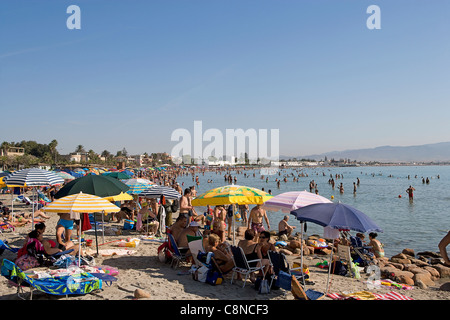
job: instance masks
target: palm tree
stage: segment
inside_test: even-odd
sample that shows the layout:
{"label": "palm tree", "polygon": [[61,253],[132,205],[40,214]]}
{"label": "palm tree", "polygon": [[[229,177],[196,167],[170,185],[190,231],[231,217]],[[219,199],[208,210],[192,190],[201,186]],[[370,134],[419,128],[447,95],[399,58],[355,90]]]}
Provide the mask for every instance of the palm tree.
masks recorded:
{"label": "palm tree", "polygon": [[81,152],[85,152],[84,146],[82,145],[78,145],[76,149],[75,148],[75,152],[79,153]]}

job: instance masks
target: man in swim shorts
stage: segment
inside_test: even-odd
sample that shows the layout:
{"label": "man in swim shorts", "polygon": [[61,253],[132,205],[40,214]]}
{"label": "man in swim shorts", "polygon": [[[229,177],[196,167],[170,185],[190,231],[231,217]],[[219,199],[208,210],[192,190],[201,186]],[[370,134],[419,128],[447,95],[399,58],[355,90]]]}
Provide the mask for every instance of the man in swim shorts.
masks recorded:
{"label": "man in swim shorts", "polygon": [[270,230],[270,225],[266,212],[262,207],[261,205],[256,205],[250,212],[249,218],[248,221],[248,229],[250,229],[250,226],[258,235],[261,231],[265,231],[265,229],[263,223],[264,218],[267,224],[268,230]]}

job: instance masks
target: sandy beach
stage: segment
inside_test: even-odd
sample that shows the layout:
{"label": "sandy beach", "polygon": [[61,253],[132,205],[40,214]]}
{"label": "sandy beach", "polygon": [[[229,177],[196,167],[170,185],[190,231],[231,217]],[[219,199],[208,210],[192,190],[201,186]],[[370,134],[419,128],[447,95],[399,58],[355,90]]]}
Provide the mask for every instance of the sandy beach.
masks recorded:
{"label": "sandy beach", "polygon": [[[110,266],[118,269],[117,281],[108,286],[104,284],[103,289],[92,293],[80,296],[57,297],[39,293],[34,293],[33,300],[135,300],[134,293],[138,288],[150,294],[147,300],[273,300],[294,300],[292,293],[281,290],[273,290],[268,294],[259,294],[249,281],[243,289],[241,279],[231,284],[231,272],[226,277],[222,284],[214,286],[193,280],[192,275],[188,273],[190,265],[182,265],[175,269],[171,268],[170,264],[159,261],[157,254],[157,249],[161,242],[142,240],[136,248],[122,248],[118,246],[118,240],[141,237],[138,232],[129,230],[122,230],[118,236],[107,231],[104,237],[105,244],[102,244],[102,232],[98,233],[99,248],[100,252],[105,252],[109,249],[129,249],[131,254],[106,256],[100,255],[95,257],[95,266]],[[450,281],[450,278],[439,279],[434,286],[424,290],[417,287],[411,290],[405,290],[387,287],[373,288],[369,290],[365,281],[368,276],[362,273],[360,279],[354,279],[347,276],[331,275],[329,293],[352,293],[366,290],[378,294],[384,294],[394,290],[416,300],[450,300],[450,292],[439,290],[440,285]],[[316,263],[329,257],[321,255],[304,256],[304,263],[310,267],[310,280],[315,283],[306,287],[317,291],[325,292],[327,280],[327,271],[316,267]],[[5,230],[1,235],[1,239],[8,242],[12,247],[21,247],[27,233],[31,231],[31,224],[12,230]],[[16,288],[9,286],[6,278],[2,277],[0,287],[0,300],[17,300]],[[50,218],[45,221],[47,227],[44,237],[55,239],[55,228],[59,217],[55,214],[50,214]],[[96,256],[95,241],[95,234],[92,230],[86,232],[85,239],[93,239],[94,245],[85,248],[86,253]],[[121,230],[124,223],[105,223],[105,230]],[[31,210],[30,206],[23,204],[15,203],[14,212],[22,212]],[[14,261],[16,255],[6,249],[0,258]],[[11,200],[11,195],[0,195],[0,201],[9,205]],[[288,256],[289,262],[300,261],[300,256],[294,254]],[[328,296],[322,300],[332,300]]]}

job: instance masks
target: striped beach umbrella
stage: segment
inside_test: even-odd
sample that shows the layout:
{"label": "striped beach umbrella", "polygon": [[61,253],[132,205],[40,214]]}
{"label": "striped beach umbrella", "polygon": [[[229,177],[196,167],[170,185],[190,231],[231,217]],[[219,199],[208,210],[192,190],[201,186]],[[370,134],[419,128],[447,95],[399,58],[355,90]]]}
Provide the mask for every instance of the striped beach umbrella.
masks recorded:
{"label": "striped beach umbrella", "polygon": [[[74,212],[83,213],[91,213],[102,212],[106,213],[119,212],[120,208],[113,204],[109,201],[97,196],[83,193],[84,192],[79,192],[79,193],[66,196],[58,199],[44,207],[42,210],[46,212],[63,213],[70,213]],[[98,243],[96,240],[97,252],[98,254]],[[96,225],[95,223],[96,239],[97,235]],[[81,253],[81,240],[79,243]],[[78,265],[80,265],[80,255],[79,257]]]}
{"label": "striped beach umbrella", "polygon": [[[12,174],[6,178],[6,185],[9,187],[32,187],[33,193],[33,199],[35,194],[35,187],[60,185],[64,183],[63,179],[54,173],[46,170],[35,168],[30,168],[17,171]],[[32,229],[34,226],[34,217],[35,205],[33,202],[32,209]]]}
{"label": "striped beach umbrella", "polygon": [[167,199],[178,199],[182,196],[181,195],[178,191],[170,187],[164,186],[155,185],[145,190],[139,194],[140,197],[151,198],[159,198],[163,196]]}
{"label": "striped beach umbrella", "polygon": [[196,197],[192,201],[192,205],[195,206],[218,205],[236,204],[240,205],[249,204],[262,204],[273,197],[272,195],[261,190],[252,187],[235,185],[228,185],[212,189]]}
{"label": "striped beach umbrella", "polygon": [[53,171],[55,174],[59,176],[65,180],[72,180],[76,179],[75,177],[68,173],[63,171]]}
{"label": "striped beach umbrella", "polygon": [[153,182],[147,179],[136,178],[134,179],[128,179],[121,181],[124,183],[131,188],[127,191],[127,193],[132,194],[139,194],[145,190],[155,185]]}
{"label": "striped beach umbrella", "polygon": [[115,212],[119,212],[120,208],[113,204],[109,201],[97,196],[81,192],[76,194],[71,195],[60,198],[45,206],[42,210],[46,212],[65,213],[77,212],[82,213],[88,213],[103,212],[108,213]]}
{"label": "striped beach umbrella", "polygon": [[30,168],[17,171],[8,176],[6,180],[6,184],[10,187],[26,187],[47,186],[60,185],[64,183],[63,179],[54,173],[49,171],[36,168]]}
{"label": "striped beach umbrella", "polygon": [[307,191],[290,191],[292,192],[287,192],[276,195],[264,203],[263,208],[270,211],[278,211],[280,210],[285,213],[289,213],[292,211],[305,206],[317,203],[331,203],[333,202],[324,197]]}

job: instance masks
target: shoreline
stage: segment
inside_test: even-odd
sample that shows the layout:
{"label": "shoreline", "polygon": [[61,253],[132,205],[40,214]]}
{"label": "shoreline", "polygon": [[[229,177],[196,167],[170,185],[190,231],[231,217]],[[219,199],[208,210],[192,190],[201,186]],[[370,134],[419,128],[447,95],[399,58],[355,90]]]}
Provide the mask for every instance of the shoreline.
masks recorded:
{"label": "shoreline", "polygon": [[[161,243],[141,240],[137,248],[128,248],[132,254],[128,255],[95,256],[95,266],[107,265],[118,269],[117,282],[113,282],[111,286],[103,285],[102,291],[80,296],[58,297],[37,293],[33,295],[33,300],[133,300],[136,289],[141,289],[149,294],[148,300],[276,300],[294,300],[293,293],[282,290],[273,290],[268,294],[259,294],[249,281],[242,289],[242,281],[230,283],[231,273],[225,276],[224,282],[220,285],[213,286],[193,280],[191,275],[187,272],[191,266],[181,266],[176,269],[171,268],[169,264],[160,262],[157,253],[157,249]],[[381,287],[369,291],[376,293],[385,294],[393,290],[416,300],[450,300],[450,292],[438,290],[439,284],[450,281],[448,277],[425,290],[416,287],[412,290],[404,290]],[[328,274],[326,270],[315,267],[316,263],[328,258],[328,256],[314,255],[304,257],[304,264],[309,266],[310,278],[314,283],[305,288],[322,292],[326,290]],[[367,284],[363,282],[369,278],[366,274],[361,273],[362,278],[358,280],[345,276],[331,275],[330,293],[353,292],[368,290]],[[1,235],[1,239],[8,242],[13,247],[21,247],[27,233],[31,231],[31,223],[12,231],[4,231]],[[121,235],[105,234],[105,244],[99,246],[100,252],[108,250],[118,250],[117,242],[130,237],[140,237],[137,231],[123,230]],[[0,300],[17,300],[16,288],[8,287],[6,278],[2,277],[0,288]],[[45,223],[47,227],[44,237],[55,239],[55,227],[59,217],[55,214],[50,214],[51,216]],[[290,264],[300,261],[300,255],[286,255]],[[14,259],[15,255],[6,249],[0,258]],[[14,210],[21,211],[30,210],[24,204],[18,204]],[[95,233],[87,231],[84,238],[95,240]],[[106,223],[105,226],[120,229],[122,225],[115,223]],[[95,254],[95,244],[91,247],[86,247],[87,254]],[[5,195],[1,195],[0,200],[8,205],[8,194],[5,203]],[[100,232],[97,239],[101,243],[102,237]],[[325,296],[322,300],[333,300]]]}

